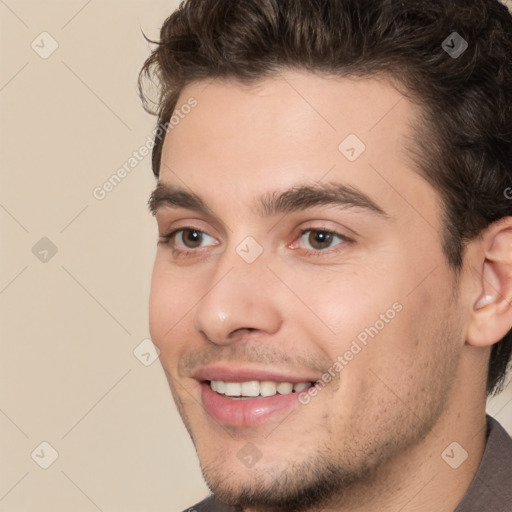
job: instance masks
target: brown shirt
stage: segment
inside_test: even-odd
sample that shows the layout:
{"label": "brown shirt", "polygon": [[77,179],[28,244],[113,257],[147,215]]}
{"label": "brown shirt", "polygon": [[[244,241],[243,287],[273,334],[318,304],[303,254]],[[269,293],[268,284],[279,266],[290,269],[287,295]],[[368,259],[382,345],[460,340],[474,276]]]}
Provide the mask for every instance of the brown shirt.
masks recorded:
{"label": "brown shirt", "polygon": [[[487,415],[487,442],[483,457],[477,472],[463,499],[457,507],[454,512],[512,512],[512,439],[498,422],[491,417]],[[183,512],[241,512],[240,508],[230,506],[225,504],[212,495],[205,500]]]}

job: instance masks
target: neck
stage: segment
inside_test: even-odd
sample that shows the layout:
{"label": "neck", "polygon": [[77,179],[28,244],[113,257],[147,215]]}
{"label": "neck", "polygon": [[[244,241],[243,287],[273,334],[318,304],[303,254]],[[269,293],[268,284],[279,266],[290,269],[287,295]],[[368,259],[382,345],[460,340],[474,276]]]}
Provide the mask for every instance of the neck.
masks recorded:
{"label": "neck", "polygon": [[485,406],[478,411],[469,411],[465,414],[453,410],[443,415],[429,434],[419,443],[405,451],[388,463],[378,469],[378,475],[372,483],[355,490],[348,499],[344,498],[343,503],[324,508],[322,512],[380,512],[384,511],[403,512],[453,512],[468,489],[477,471],[485,449],[486,437]]}

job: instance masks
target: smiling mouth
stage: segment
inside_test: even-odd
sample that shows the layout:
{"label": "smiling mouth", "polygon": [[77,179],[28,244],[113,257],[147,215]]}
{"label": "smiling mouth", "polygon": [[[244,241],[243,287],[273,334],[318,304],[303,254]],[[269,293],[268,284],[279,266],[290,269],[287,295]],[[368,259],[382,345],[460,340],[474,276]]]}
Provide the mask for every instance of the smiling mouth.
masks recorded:
{"label": "smiling mouth", "polygon": [[315,385],[315,382],[303,382],[297,383],[269,381],[261,381],[231,382],[216,380],[206,381],[207,383],[214,392],[235,400],[249,400],[255,398],[262,398],[271,397],[277,395],[288,395],[294,393],[298,393],[307,389]]}

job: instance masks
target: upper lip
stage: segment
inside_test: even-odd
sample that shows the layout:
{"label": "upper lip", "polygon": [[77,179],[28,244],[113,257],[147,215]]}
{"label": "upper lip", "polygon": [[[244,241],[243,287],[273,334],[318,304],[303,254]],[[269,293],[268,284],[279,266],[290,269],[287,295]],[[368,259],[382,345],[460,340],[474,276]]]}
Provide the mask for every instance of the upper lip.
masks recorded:
{"label": "upper lip", "polygon": [[290,382],[290,383],[315,382],[319,379],[311,375],[302,375],[298,372],[294,373],[290,371],[284,372],[272,371],[265,369],[259,369],[247,367],[234,367],[215,365],[205,366],[200,368],[194,373],[193,377],[200,381],[213,381],[236,382],[259,381]]}

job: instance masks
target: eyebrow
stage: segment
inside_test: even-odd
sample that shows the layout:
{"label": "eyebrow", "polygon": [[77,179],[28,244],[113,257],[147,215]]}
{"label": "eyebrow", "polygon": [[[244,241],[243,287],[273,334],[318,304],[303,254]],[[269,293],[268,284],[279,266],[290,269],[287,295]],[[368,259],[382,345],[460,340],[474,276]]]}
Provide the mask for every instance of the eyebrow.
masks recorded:
{"label": "eyebrow", "polygon": [[[385,218],[389,218],[388,214],[374,201],[366,194],[354,187],[345,184],[334,182],[328,182],[323,184],[307,185],[299,185],[283,191],[268,192],[256,200],[255,210],[260,216],[265,217],[296,212],[318,206],[336,206],[344,209],[353,208],[358,208]],[[160,182],[152,193],[148,201],[149,210],[154,216],[161,207],[182,208],[192,210],[205,215],[212,215],[212,210],[201,197],[192,192]]]}

